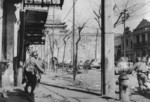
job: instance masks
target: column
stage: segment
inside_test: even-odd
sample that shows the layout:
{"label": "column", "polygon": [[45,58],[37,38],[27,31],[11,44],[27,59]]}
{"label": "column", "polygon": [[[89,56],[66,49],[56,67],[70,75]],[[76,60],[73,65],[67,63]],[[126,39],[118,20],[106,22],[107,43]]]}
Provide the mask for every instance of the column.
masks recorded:
{"label": "column", "polygon": [[[2,31],[3,21],[3,0],[1,0],[0,3],[0,61],[2,61],[2,40],[3,34],[2,36],[3,32],[2,34],[3,29]],[[2,87],[2,76],[0,72],[0,87]]]}
{"label": "column", "polygon": [[19,40],[18,37],[19,39],[18,34],[20,23],[20,6],[21,8],[20,4],[14,4],[14,5],[16,8],[16,10],[14,11],[16,19],[14,22],[14,37],[13,52],[13,57],[14,61],[13,62],[14,76],[14,86],[21,85],[21,80],[23,79],[19,78],[23,76],[20,75],[21,74],[19,71],[19,75],[18,77],[19,62],[18,52],[19,48],[18,50],[18,44]]}
{"label": "column", "polygon": [[2,31],[3,21],[3,0],[0,0],[0,62],[2,59],[2,36],[3,32],[2,34],[3,29]]}
{"label": "column", "polygon": [[105,48],[104,46],[105,50],[104,55],[105,55],[103,61],[104,59],[104,80],[103,82],[105,90],[103,94],[109,97],[116,97],[115,94],[116,85],[115,84],[114,66],[114,37],[113,28],[114,30],[113,25],[113,0],[105,0],[104,7],[104,26],[103,28],[105,36],[105,46],[104,44]]}

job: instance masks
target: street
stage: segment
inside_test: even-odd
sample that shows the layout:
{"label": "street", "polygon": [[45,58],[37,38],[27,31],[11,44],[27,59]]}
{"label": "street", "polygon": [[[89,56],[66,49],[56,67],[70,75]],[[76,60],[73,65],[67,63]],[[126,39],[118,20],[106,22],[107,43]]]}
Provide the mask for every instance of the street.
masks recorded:
{"label": "street", "polygon": [[[36,95],[38,94],[35,94],[35,102],[51,102],[49,101],[56,102],[105,102],[104,100],[99,97],[101,96],[97,96],[84,93],[80,92],[73,91],[65,89],[56,88],[48,86],[42,85],[40,85],[38,89],[37,88],[36,93],[39,93],[41,94]],[[40,93],[41,92],[45,92],[44,93]],[[42,99],[41,97],[42,95]]]}
{"label": "street", "polygon": [[[75,82],[73,81],[72,80],[72,73],[71,75],[64,72],[64,76],[62,78],[62,73],[60,72],[55,73],[51,72],[49,72],[45,75],[42,76],[42,78],[41,83],[45,83],[47,84],[40,84],[38,88],[36,89],[35,94],[34,101],[37,102],[41,102],[41,101],[45,102],[49,102],[50,99],[53,102],[119,102],[119,94],[116,93],[116,97],[112,98],[104,97],[100,95],[100,86],[101,86],[100,77],[100,70],[96,69],[92,69],[87,72],[89,73],[84,73],[78,74]],[[130,98],[131,102],[150,102],[149,91],[147,94],[143,95],[137,92],[136,87],[138,87],[137,79],[136,74],[132,75],[129,75],[129,86],[131,94],[130,93]],[[120,86],[116,85],[116,92],[119,91],[118,87]],[[95,93],[99,94],[99,95],[93,94],[92,93],[92,92]],[[118,77],[119,76],[116,76],[116,82]]]}
{"label": "street", "polygon": [[[4,89],[8,96],[7,101],[10,102],[120,102],[119,99],[118,95],[120,94],[116,93],[116,97],[112,98],[107,97],[103,96],[100,95],[100,71],[97,69],[92,69],[85,73],[81,73],[77,75],[76,81],[73,81],[72,78],[72,74],[69,74],[66,72],[63,73],[63,77],[62,78],[62,73],[61,71],[55,72],[51,72],[47,71],[45,75],[42,75],[41,83],[37,85],[33,96],[31,96],[25,93],[23,87],[23,85],[16,87],[6,87],[2,89],[3,91]],[[130,98],[131,102],[150,102],[149,91],[144,95],[139,94],[136,89],[137,85],[138,86],[137,82],[136,75],[129,75],[129,82],[130,92],[131,90]],[[116,92],[118,92],[118,85],[116,85]],[[117,79],[118,75],[117,77],[116,75],[116,81]]]}
{"label": "street", "polygon": [[[100,0],[0,0],[0,102],[116,102],[122,100],[134,102],[150,102],[150,79],[147,81],[148,72],[150,72],[150,17],[150,10],[149,8],[150,4],[149,0],[123,0]],[[28,92],[28,86],[32,86],[30,94]],[[138,61],[140,65],[134,64]],[[135,73],[131,72],[135,69]],[[115,74],[119,72],[119,76]],[[148,85],[148,88],[144,87]]]}

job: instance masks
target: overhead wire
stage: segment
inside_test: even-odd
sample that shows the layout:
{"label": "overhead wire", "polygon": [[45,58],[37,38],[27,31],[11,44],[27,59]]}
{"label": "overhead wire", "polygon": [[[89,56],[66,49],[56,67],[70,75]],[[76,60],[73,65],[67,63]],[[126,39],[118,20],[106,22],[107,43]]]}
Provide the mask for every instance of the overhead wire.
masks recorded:
{"label": "overhead wire", "polygon": [[121,12],[116,3],[115,0],[114,1],[115,5],[118,11]]}
{"label": "overhead wire", "polygon": [[[148,13],[150,13],[148,10],[147,12],[144,12],[145,11],[149,8],[150,1],[142,4],[134,4],[128,7],[127,7],[127,4],[128,4],[129,0],[127,2],[126,4],[124,3],[124,8],[126,8],[128,10],[128,13],[131,16],[129,17],[130,19],[127,20],[132,20],[132,19],[136,19],[139,18],[140,16],[142,16]],[[123,24],[121,22],[118,22],[119,24],[117,24],[117,27],[118,25]],[[119,16],[121,12],[118,13],[118,14],[116,14],[116,16]],[[125,10],[123,9],[122,11]],[[137,10],[136,8],[138,8]],[[116,4],[117,5],[117,4]],[[116,13],[116,12],[115,12]],[[143,12],[144,12],[144,13]]]}
{"label": "overhead wire", "polygon": [[[131,9],[132,12],[131,13],[134,11],[135,12],[139,11],[144,8],[147,9],[146,6],[147,8],[150,3],[150,0],[149,2],[140,4],[134,4],[126,8],[129,12]],[[136,10],[132,10],[135,9],[136,8]],[[141,12],[143,12],[142,10]],[[138,8],[138,9],[137,10],[137,8]],[[119,13],[120,13],[120,12],[119,11]]]}
{"label": "overhead wire", "polygon": [[[149,6],[150,6],[149,4],[150,4],[150,2],[147,6],[147,7],[145,7],[141,10],[140,8],[140,11],[135,10],[137,11],[133,11],[129,13],[131,18],[131,16],[135,18],[136,18],[144,15],[150,13],[148,10],[147,12],[148,7]],[[144,12],[145,10],[146,12]]]}
{"label": "overhead wire", "polygon": [[74,4],[73,6],[72,4],[72,6],[64,18],[63,21],[67,18],[73,8],[74,5],[76,4],[77,0],[76,0]]}
{"label": "overhead wire", "polygon": [[[135,15],[131,17],[129,20],[133,20],[133,19],[139,19],[139,18],[142,18],[142,16],[143,16],[150,13],[150,12],[148,11],[142,14]],[[142,16],[141,15],[142,15]]]}

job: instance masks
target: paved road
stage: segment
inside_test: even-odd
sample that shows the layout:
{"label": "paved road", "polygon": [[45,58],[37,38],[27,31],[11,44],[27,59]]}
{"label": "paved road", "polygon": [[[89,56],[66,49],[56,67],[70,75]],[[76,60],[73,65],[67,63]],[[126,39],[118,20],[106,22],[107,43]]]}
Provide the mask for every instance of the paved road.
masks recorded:
{"label": "paved road", "polygon": [[57,88],[49,86],[43,85],[40,84],[38,88],[37,88],[35,92],[34,101],[32,102],[117,102],[115,101],[109,100],[111,101],[109,101],[100,97],[100,96],[93,95],[80,92],[72,91],[70,90]]}

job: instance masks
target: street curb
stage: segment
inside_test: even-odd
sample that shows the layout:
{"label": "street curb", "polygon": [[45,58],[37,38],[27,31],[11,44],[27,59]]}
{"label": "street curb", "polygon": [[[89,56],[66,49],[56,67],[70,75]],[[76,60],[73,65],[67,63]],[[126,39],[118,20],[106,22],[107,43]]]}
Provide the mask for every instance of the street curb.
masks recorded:
{"label": "street curb", "polygon": [[41,84],[54,87],[64,89],[70,90],[74,91],[81,92],[88,94],[96,95],[97,96],[101,96],[101,94],[96,93],[84,90],[80,89],[71,88],[63,86],[51,84],[46,83],[42,82],[39,83]]}

